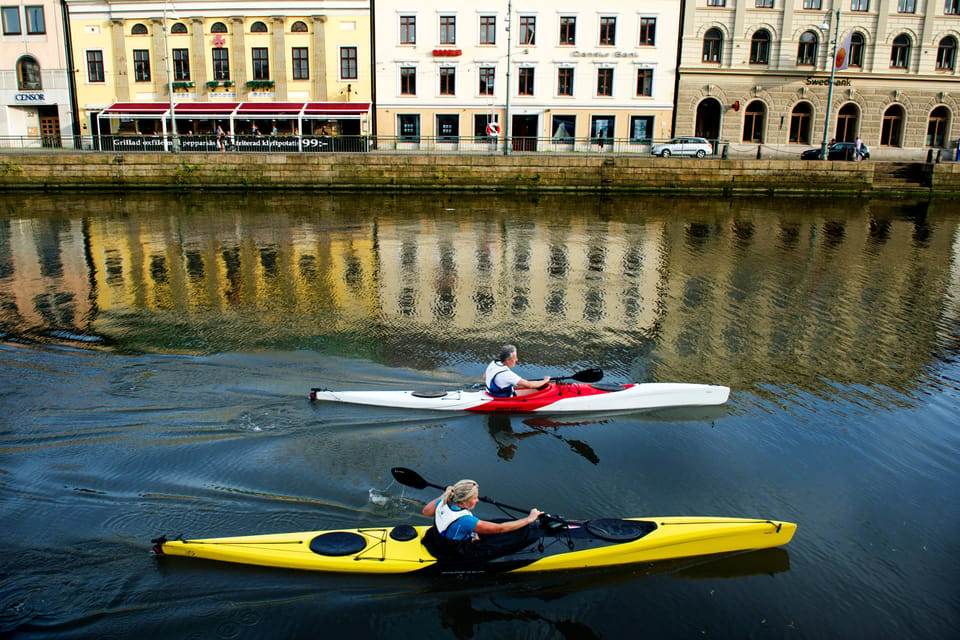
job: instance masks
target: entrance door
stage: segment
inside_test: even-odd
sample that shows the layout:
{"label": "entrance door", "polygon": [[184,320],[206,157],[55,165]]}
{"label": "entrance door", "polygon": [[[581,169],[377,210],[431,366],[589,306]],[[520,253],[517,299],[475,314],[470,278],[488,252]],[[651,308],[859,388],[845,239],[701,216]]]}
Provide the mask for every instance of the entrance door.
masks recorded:
{"label": "entrance door", "polygon": [[43,147],[62,147],[60,135],[60,124],[58,115],[51,116],[41,115],[39,118],[41,139]]}
{"label": "entrance door", "polygon": [[715,154],[717,151],[717,143],[720,133],[720,126],[722,109],[719,101],[714,98],[708,98],[699,103],[696,114],[695,131],[695,136],[704,138],[713,143]]}
{"label": "entrance door", "polygon": [[515,151],[537,151],[538,124],[539,115],[514,115],[512,118],[512,149]]}

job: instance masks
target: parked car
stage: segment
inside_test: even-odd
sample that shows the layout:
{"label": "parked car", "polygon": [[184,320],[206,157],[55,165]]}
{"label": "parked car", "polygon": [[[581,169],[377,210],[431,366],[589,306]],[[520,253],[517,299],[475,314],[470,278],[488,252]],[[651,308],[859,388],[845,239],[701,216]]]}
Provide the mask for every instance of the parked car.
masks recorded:
{"label": "parked car", "polygon": [[[827,152],[827,160],[855,160],[855,142],[836,142],[829,146]],[[817,160],[822,159],[821,147],[804,151],[801,155],[801,159],[808,160]],[[870,159],[869,150],[865,144],[862,144],[863,159]]]}
{"label": "parked car", "polygon": [[665,143],[654,145],[651,150],[652,155],[663,157],[668,157],[672,155],[685,156],[694,156],[701,158],[713,154],[713,145],[704,138],[696,137],[679,137],[670,140]]}

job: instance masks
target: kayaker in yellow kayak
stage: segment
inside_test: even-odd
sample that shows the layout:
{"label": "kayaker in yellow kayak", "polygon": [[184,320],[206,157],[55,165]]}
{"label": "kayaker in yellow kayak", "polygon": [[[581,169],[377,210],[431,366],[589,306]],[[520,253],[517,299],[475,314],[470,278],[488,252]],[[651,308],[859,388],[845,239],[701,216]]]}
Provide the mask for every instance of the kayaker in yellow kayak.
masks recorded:
{"label": "kayaker in yellow kayak", "polygon": [[479,519],[470,512],[476,505],[479,499],[479,487],[477,482],[466,478],[447,488],[441,496],[425,505],[422,511],[423,515],[433,518],[437,530],[442,537],[449,540],[469,541],[478,539],[482,536],[506,533],[520,529],[535,522],[542,512],[535,508],[531,509],[529,515],[521,519],[505,522],[492,522]]}
{"label": "kayaker in yellow kayak", "polygon": [[[550,376],[545,376],[542,380],[527,381],[511,370],[518,363],[517,347],[511,344],[502,347],[499,357],[488,365],[484,377],[484,383],[488,393],[495,397],[509,397],[529,392],[545,387],[550,381]],[[518,387],[522,391],[517,391]]]}

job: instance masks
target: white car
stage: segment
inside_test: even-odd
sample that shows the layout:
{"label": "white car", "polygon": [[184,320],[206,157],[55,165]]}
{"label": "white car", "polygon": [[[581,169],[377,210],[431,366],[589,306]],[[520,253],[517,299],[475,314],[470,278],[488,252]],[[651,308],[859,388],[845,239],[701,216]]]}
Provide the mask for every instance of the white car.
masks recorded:
{"label": "white car", "polygon": [[679,137],[670,140],[666,143],[658,144],[652,147],[651,152],[654,156],[667,157],[672,155],[685,156],[694,156],[700,158],[713,154],[713,145],[704,138],[696,137]]}

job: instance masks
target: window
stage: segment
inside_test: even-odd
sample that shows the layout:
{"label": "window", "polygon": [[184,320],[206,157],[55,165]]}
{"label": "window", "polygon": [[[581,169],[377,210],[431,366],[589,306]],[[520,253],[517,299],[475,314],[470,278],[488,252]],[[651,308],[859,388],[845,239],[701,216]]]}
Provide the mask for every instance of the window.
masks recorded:
{"label": "window", "polygon": [[761,29],[754,33],[751,40],[750,61],[751,64],[769,64],[769,58],[770,35],[767,30]]}
{"label": "window", "polygon": [[765,113],[765,105],[761,102],[756,100],[747,105],[744,121],[744,125],[742,141],[746,142],[763,143],[763,136]]}
{"label": "window", "polygon": [[34,91],[42,89],[40,66],[36,59],[31,56],[27,55],[19,59],[16,66],[17,76],[17,85],[19,90]]}
{"label": "window", "polygon": [[3,6],[2,11],[3,35],[20,35],[22,31],[20,16],[19,6]]}
{"label": "window", "polygon": [[416,87],[417,71],[416,67],[400,67],[400,94],[405,95],[412,96],[416,95]]}
{"label": "window", "polygon": [[552,140],[555,142],[573,142],[575,137],[575,130],[576,116],[570,115],[554,115],[552,119]]}
{"label": "window", "polygon": [[138,23],[134,25],[131,29],[131,35],[147,35],[148,31],[147,27],[143,24]]}
{"label": "window", "polygon": [[644,97],[652,97],[653,69],[638,69],[636,95]]}
{"label": "window", "polygon": [[172,50],[174,73],[174,81],[190,81],[190,71],[189,50],[184,48],[177,48]]}
{"label": "window", "polygon": [[898,105],[892,105],[886,111],[883,116],[882,123],[880,144],[883,146],[901,146],[904,116],[904,112],[902,107]]}
{"label": "window", "polygon": [[518,70],[518,76],[519,80],[518,85],[518,95],[531,96],[534,94],[534,68],[530,67],[523,67]]}
{"label": "window", "polygon": [[807,31],[801,35],[798,48],[797,61],[797,66],[814,66],[816,63],[818,43],[818,37],[811,31]]}
{"label": "window", "polygon": [[947,142],[946,136],[949,122],[949,112],[947,108],[943,106],[939,106],[931,112],[928,124],[926,142],[926,146],[931,147],[942,147],[946,146]]}
{"label": "window", "polygon": [[655,46],[656,24],[656,18],[642,17],[640,24],[640,29],[639,46]]}
{"label": "window", "polygon": [[755,0],[755,4],[756,8],[773,8],[774,4],[773,0]]}
{"label": "window", "polygon": [[441,67],[439,71],[439,79],[440,83],[439,90],[439,94],[442,95],[454,96],[456,93],[456,69],[453,67]]}
{"label": "window", "polygon": [[478,92],[480,96],[489,95],[494,95],[495,83],[495,68],[491,67],[480,67],[478,72],[479,78],[479,85]]}
{"label": "window", "polygon": [[251,25],[250,30],[251,33],[267,33],[268,31],[267,27],[265,23],[261,21],[256,21]]}
{"label": "window", "polygon": [[437,142],[451,142],[455,143],[459,141],[459,115],[438,114],[436,117],[437,129]]}
{"label": "window", "polygon": [[480,44],[487,44],[491,45],[496,44],[496,16],[480,16]]}
{"label": "window", "polygon": [[834,137],[837,141],[853,142],[857,136],[857,132],[859,129],[859,108],[853,103],[847,103],[842,106],[838,112],[836,129]]}
{"label": "window", "polygon": [[960,14],[960,0],[945,0],[945,7],[944,11],[945,15],[956,15]]}
{"label": "window", "polygon": [[103,60],[103,54],[101,50],[92,50],[86,52],[86,57],[88,82],[93,83],[101,83],[105,81],[104,65]]}
{"label": "window", "polygon": [[402,142],[420,142],[420,116],[417,114],[398,114],[398,124],[399,140]]}
{"label": "window", "polygon": [[574,78],[574,68],[566,67],[558,68],[558,75],[557,92],[558,96],[573,96]]}
{"label": "window", "polygon": [[720,30],[716,28],[711,28],[705,34],[703,42],[702,61],[710,63],[719,63],[721,58],[723,40],[723,36]]}
{"label": "window", "polygon": [[811,144],[812,106],[808,102],[803,102],[796,105],[791,114],[789,137],[789,142],[800,144]]}
{"label": "window", "polygon": [[309,56],[307,47],[292,47],[293,77],[294,80],[309,80]]}
{"label": "window", "polygon": [[151,80],[150,67],[149,51],[147,50],[138,49],[133,51],[134,65],[134,79],[138,82],[147,82]]}
{"label": "window", "polygon": [[177,22],[172,25],[171,30],[171,34],[187,34],[188,32],[187,27],[182,23]]}
{"label": "window", "polygon": [[400,44],[407,44],[409,45],[416,44],[416,16],[400,16]]}
{"label": "window", "polygon": [[912,14],[916,12],[916,0],[898,0],[898,13],[908,13]]}
{"label": "window", "polygon": [[26,17],[27,35],[40,35],[46,32],[45,27],[44,8],[41,6],[31,6],[29,5],[24,7]]}
{"label": "window", "polygon": [[957,41],[953,36],[949,36],[942,39],[939,44],[936,61],[936,70],[952,71],[955,67],[957,47]]}
{"label": "window", "polygon": [[865,12],[869,11],[869,0],[851,0],[851,10],[855,12]]}
{"label": "window", "polygon": [[340,48],[340,77],[344,80],[354,80],[358,79],[358,52],[357,47],[350,46]]}
{"label": "window", "polygon": [[725,0],[707,0],[707,6],[718,7],[725,7]]}
{"label": "window", "polygon": [[268,80],[270,76],[269,69],[269,58],[268,49],[264,47],[254,47],[252,50],[252,68],[254,80]]}
{"label": "window", "polygon": [[227,28],[223,22],[215,22],[211,27],[211,33],[227,33]]}
{"label": "window", "polygon": [[487,126],[492,123],[499,126],[495,117],[488,114],[474,114],[474,138],[475,142],[483,143],[491,141],[491,136],[487,134]]}
{"label": "window", "polygon": [[212,52],[214,79],[219,81],[230,80],[229,53],[227,49],[221,48],[214,48]]}
{"label": "window", "polygon": [[455,16],[440,16],[440,44],[456,44],[456,20]]}
{"label": "window", "polygon": [[803,8],[806,10],[821,10],[822,4],[821,0],[803,0]]}
{"label": "window", "polygon": [[576,17],[560,17],[560,27],[559,44],[564,45],[575,45],[576,35]]}
{"label": "window", "polygon": [[306,23],[302,21],[295,21],[291,27],[291,33],[308,33],[308,28]]}
{"label": "window", "polygon": [[615,116],[593,116],[591,120],[591,136],[593,144],[602,144],[606,141],[612,140],[614,131],[615,120]]}
{"label": "window", "polygon": [[616,37],[616,17],[601,17],[600,22],[600,30],[599,45],[615,45]]}
{"label": "window", "polygon": [[902,34],[894,38],[891,50],[890,67],[905,69],[908,67],[910,54],[910,41],[907,35]]}
{"label": "window", "polygon": [[654,116],[632,116],[630,120],[630,125],[629,138],[631,143],[649,144],[652,143],[654,122]]}
{"label": "window", "polygon": [[863,35],[855,32],[851,36],[851,40],[849,52],[849,58],[848,66],[853,67],[862,67],[865,41]]}
{"label": "window", "polygon": [[597,71],[597,96],[613,96],[613,75],[614,69],[610,68],[599,68]]}
{"label": "window", "polygon": [[533,16],[520,16],[520,45],[535,45],[535,30],[536,18]]}

